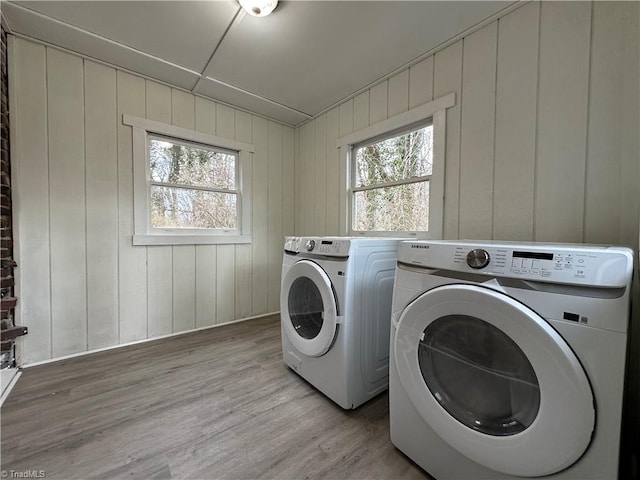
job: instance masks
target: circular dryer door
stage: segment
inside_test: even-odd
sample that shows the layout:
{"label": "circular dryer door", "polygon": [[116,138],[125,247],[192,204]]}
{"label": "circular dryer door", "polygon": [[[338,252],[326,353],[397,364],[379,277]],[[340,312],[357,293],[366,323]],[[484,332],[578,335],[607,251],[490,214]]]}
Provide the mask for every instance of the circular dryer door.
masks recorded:
{"label": "circular dryer door", "polygon": [[466,457],[494,471],[517,476],[543,476],[566,469],[582,456],[590,442],[595,423],[594,399],[588,379],[578,359],[562,337],[542,318],[529,308],[505,294],[481,286],[456,284],[438,287],[423,294],[407,306],[397,323],[394,344],[395,362],[400,380],[412,403],[428,425],[448,444]]}
{"label": "circular dryer door", "polygon": [[337,328],[337,321],[338,315],[337,304],[330,279],[323,269],[314,262],[306,260],[302,260],[292,265],[283,278],[281,294],[281,313],[284,331],[293,345],[304,355],[317,357],[326,353],[332,345]]}

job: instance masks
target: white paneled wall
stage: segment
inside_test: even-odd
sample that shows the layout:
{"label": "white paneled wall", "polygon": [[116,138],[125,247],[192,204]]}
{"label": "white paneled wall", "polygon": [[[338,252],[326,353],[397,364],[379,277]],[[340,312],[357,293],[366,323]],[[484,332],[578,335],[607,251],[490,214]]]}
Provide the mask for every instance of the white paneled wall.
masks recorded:
{"label": "white paneled wall", "polygon": [[[11,75],[12,159],[19,308],[19,324],[29,327],[29,334],[20,341],[19,361],[25,364],[250,317],[279,310],[279,282],[283,236],[293,233],[293,174],[294,132],[290,127],[105,66],[21,39],[11,38],[10,63]],[[256,150],[252,160],[253,244],[244,245],[133,246],[132,128],[121,123],[125,113],[207,133],[255,144]]]}
{"label": "white paneled wall", "polygon": [[[286,234],[339,234],[341,167],[336,142],[338,138],[455,91],[457,104],[447,111],[444,223],[444,238],[561,241],[637,245],[640,214],[639,79],[639,4],[635,2],[530,2],[295,129],[104,65],[21,39],[10,38],[10,72],[15,233],[20,323],[30,328],[17,353],[25,364],[278,311],[282,240]],[[132,134],[120,119],[124,113],[255,144],[251,174],[253,243],[244,245],[133,246]]]}
{"label": "white paneled wall", "polygon": [[638,238],[640,161],[638,104],[639,85],[638,70],[640,5],[636,2],[531,2],[474,32],[297,129],[295,230],[299,234],[339,234],[338,174],[339,170],[335,139],[454,91],[458,101],[447,113],[444,238],[462,238],[601,243],[637,246]]}
{"label": "white paneled wall", "polygon": [[499,239],[533,240],[534,187],[536,146],[538,40],[539,36],[539,9],[533,5],[517,10],[500,20],[498,45],[496,82],[500,86],[495,97],[495,147],[493,186],[493,235]]}

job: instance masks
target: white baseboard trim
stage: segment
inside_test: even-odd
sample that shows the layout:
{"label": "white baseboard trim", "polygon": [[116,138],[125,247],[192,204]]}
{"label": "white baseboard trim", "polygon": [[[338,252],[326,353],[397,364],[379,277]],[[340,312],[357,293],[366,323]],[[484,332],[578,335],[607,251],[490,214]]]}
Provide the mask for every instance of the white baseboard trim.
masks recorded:
{"label": "white baseboard trim", "polygon": [[71,354],[54,358],[21,365],[20,368],[26,369],[33,367],[47,364],[79,357],[86,355],[102,352],[129,346],[146,343],[159,340],[211,329],[224,326],[267,317],[277,315],[281,312],[277,311],[235,320],[227,322],[175,333],[152,337],[116,345],[99,348]]}

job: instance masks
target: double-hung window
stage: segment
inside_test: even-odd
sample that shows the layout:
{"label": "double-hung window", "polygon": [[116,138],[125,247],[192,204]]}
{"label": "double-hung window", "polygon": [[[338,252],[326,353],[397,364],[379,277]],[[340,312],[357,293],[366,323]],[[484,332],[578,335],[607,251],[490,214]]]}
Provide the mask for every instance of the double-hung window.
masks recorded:
{"label": "double-hung window", "polygon": [[352,230],[362,232],[425,232],[429,230],[429,190],[433,164],[433,126],[430,121],[427,125],[420,125],[389,134],[353,147],[351,164],[352,194]]}
{"label": "double-hung window", "polygon": [[237,187],[236,175],[238,164],[238,152],[216,148],[212,146],[196,144],[156,135],[148,135],[149,165],[150,213],[151,229],[209,229],[227,231],[237,230],[238,221],[238,201],[239,191]]}
{"label": "double-hung window", "polygon": [[350,134],[338,140],[343,167],[340,228],[342,234],[350,235],[393,236],[436,239],[442,237],[444,202],[444,177],[446,109],[455,104],[455,94],[450,94],[436,100]]}
{"label": "double-hung window", "polygon": [[134,199],[134,244],[191,244],[250,243],[250,195],[248,190],[250,171],[247,164],[254,146],[173,126],[125,115],[123,122],[133,127]]}

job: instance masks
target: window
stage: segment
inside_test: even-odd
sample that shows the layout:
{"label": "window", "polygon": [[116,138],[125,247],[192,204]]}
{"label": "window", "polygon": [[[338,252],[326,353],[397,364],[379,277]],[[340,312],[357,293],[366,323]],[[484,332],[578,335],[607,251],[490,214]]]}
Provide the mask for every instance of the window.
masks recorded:
{"label": "window", "polygon": [[341,200],[341,235],[388,235],[436,239],[442,237],[444,194],[444,160],[446,109],[455,105],[455,94],[450,94],[438,99],[338,139],[343,165]]}
{"label": "window", "polygon": [[134,232],[133,243],[137,245],[182,244],[250,243],[250,196],[247,188],[250,169],[246,167],[254,145],[246,144],[131,116],[125,115],[122,122],[133,127],[134,197]]}
{"label": "window", "polygon": [[382,138],[353,147],[352,156],[352,229],[356,231],[397,232],[410,232],[428,231],[429,209],[429,182],[432,173],[433,155],[433,124],[413,128],[408,131],[387,135]]}
{"label": "window", "polygon": [[148,136],[151,227],[169,229],[183,228],[190,229],[210,229],[233,230],[237,229],[237,200],[238,192],[236,182],[237,152],[217,149],[202,145],[191,144],[165,137]]}

